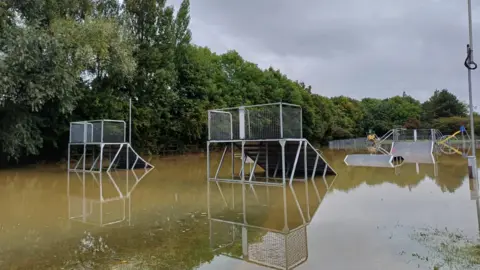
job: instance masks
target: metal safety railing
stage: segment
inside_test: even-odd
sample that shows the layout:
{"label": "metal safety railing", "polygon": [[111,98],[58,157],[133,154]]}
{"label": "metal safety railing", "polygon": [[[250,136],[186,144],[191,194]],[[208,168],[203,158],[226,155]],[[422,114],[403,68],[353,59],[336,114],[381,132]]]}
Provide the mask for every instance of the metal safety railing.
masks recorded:
{"label": "metal safety railing", "polygon": [[240,140],[247,139],[252,140],[271,139],[294,138],[303,138],[302,108],[297,105],[279,102],[281,103],[276,103],[266,104],[211,110],[208,111],[208,136],[209,140]]}
{"label": "metal safety railing", "polygon": [[342,150],[340,149],[349,150],[357,150],[364,149],[368,146],[368,142],[366,137],[362,137],[360,138],[355,138],[349,139],[337,140],[329,141],[329,149],[336,150]]}
{"label": "metal safety railing", "polygon": [[121,120],[89,120],[91,121],[70,122],[70,132],[69,143],[121,143],[126,142],[126,122]]}

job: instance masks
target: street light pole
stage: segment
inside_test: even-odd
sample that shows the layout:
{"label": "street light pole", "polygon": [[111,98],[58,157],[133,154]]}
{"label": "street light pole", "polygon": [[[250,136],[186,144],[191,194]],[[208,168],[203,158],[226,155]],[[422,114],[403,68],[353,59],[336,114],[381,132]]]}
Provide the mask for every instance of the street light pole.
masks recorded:
{"label": "street light pole", "polygon": [[469,35],[469,44],[467,44],[467,57],[465,61],[465,65],[468,70],[468,79],[469,99],[470,121],[471,142],[472,152],[471,156],[468,157],[468,163],[469,177],[472,179],[478,180],[478,174],[476,160],[476,151],[475,138],[474,127],[473,108],[472,87],[471,72],[477,68],[477,66],[473,59],[473,44],[472,21],[472,13],[471,0],[467,0],[468,4],[468,13]]}

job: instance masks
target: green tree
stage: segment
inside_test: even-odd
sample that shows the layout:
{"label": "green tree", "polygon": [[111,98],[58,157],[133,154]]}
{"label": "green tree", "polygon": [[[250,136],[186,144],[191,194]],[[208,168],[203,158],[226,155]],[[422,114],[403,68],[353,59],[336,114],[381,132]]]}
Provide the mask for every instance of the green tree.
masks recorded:
{"label": "green tree", "polygon": [[332,131],[333,136],[339,138],[349,138],[359,136],[364,136],[363,128],[361,126],[364,116],[364,112],[361,106],[359,101],[343,96],[331,98],[333,102],[336,107]]}
{"label": "green tree", "polygon": [[424,112],[423,118],[428,122],[431,122],[435,119],[443,117],[461,116],[466,116],[467,112],[467,108],[465,104],[459,101],[457,97],[446,89],[440,90],[435,90],[434,94],[425,102],[422,105]]}

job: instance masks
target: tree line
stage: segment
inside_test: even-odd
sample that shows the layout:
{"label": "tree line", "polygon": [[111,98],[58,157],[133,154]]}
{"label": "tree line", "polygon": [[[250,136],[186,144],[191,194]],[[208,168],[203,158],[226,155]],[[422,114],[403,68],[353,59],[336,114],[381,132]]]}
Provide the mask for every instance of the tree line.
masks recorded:
{"label": "tree line", "polygon": [[66,156],[69,122],[93,119],[127,119],[129,99],[134,99],[133,115],[134,123],[132,135],[136,148],[155,155],[167,145],[204,145],[206,139],[207,109],[284,101],[302,105],[304,136],[316,143],[325,143],[329,140],[363,136],[370,128],[381,134],[396,126],[416,128],[435,127],[446,133],[458,130],[460,124],[466,123],[466,106],[447,90],[436,90],[428,101],[422,103],[405,94],[386,99],[367,98],[358,100],[343,96],[330,98],[313,92],[312,87],[302,82],[292,80],[275,68],[261,69],[255,64],[245,60],[234,50],[218,55],[208,48],[195,45],[191,41],[189,0],[184,0],[177,11],[163,0],[12,0],[0,1],[0,164],[29,162],[35,160],[57,160]]}

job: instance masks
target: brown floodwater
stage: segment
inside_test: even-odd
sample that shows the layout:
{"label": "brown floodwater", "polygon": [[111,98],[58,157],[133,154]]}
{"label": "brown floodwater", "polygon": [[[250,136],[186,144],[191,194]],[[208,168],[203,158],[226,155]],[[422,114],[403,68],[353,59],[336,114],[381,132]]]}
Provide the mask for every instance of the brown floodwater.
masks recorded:
{"label": "brown floodwater", "polygon": [[[459,156],[440,156],[438,165],[420,164],[405,164],[398,169],[376,168],[348,168],[343,163],[345,152],[324,151],[326,157],[339,176],[317,177],[314,181],[294,182],[292,187],[283,187],[206,182],[206,160],[204,155],[191,155],[151,159],[156,168],[148,172],[139,169],[134,172],[118,171],[106,175],[67,173],[65,166],[41,165],[31,168],[0,171],[0,269],[265,269],[269,267],[307,269],[435,269],[479,269],[469,258],[474,255],[461,253],[463,246],[477,243],[480,211],[474,183],[467,179],[467,161]],[[228,173],[228,167],[219,173]]]}

